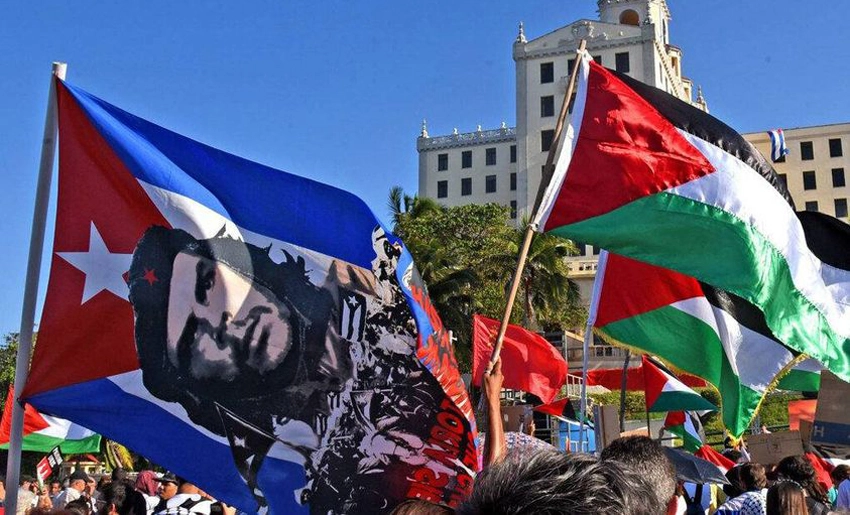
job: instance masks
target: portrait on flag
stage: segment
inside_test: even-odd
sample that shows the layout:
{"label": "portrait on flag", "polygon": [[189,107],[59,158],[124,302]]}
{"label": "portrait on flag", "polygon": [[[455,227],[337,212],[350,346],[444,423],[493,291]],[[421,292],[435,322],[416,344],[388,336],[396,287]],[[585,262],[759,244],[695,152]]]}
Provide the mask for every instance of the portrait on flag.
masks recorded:
{"label": "portrait on flag", "polygon": [[176,134],[126,112],[64,82],[59,82],[59,191],[52,266],[39,337],[23,398],[45,413],[66,418],[115,440],[198,485],[215,497],[246,512],[291,513],[388,513],[407,497],[455,506],[469,490],[478,461],[474,415],[454,358],[451,341],[402,242],[386,230],[360,198],[339,189],[242,159]]}

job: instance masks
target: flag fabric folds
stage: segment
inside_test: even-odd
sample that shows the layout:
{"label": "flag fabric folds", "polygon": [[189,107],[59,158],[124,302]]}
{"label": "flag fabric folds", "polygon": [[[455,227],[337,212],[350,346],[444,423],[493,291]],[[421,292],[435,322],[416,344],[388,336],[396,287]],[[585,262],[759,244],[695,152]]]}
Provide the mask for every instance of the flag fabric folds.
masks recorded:
{"label": "flag fabric folds", "polygon": [[683,442],[683,447],[690,452],[695,453],[704,445],[705,437],[703,426],[697,413],[693,411],[672,411],[667,414],[664,424],[664,429],[682,438]]}
{"label": "flag fabric folds", "polygon": [[823,368],[821,364],[813,359],[806,359],[789,370],[787,374],[780,378],[777,384],[777,389],[785,390],[813,392],[819,391],[820,387],[820,373]]}
{"label": "flag fabric folds", "polygon": [[722,418],[727,429],[737,437],[747,429],[760,403],[777,375],[794,362],[795,354],[774,339],[758,309],[738,298],[678,273],[609,253],[604,264],[603,282],[599,299],[595,331],[611,342],[623,345],[657,356],[677,369],[701,377],[715,386],[721,394]]}
{"label": "flag fabric folds", "polygon": [[645,383],[645,396],[646,408],[648,412],[665,412],[681,410],[714,410],[718,408],[705,399],[696,392],[685,385],[672,374],[661,368],[644,355],[642,359],[642,365]]}
{"label": "flag fabric folds", "polygon": [[771,143],[771,158],[773,162],[779,162],[786,155],[790,153],[786,145],[783,129],[775,129],[768,132]]}
{"label": "flag fabric folds", "polygon": [[568,398],[563,398],[552,402],[533,407],[534,410],[554,416],[566,418],[572,420],[579,421],[576,408],[572,401]]}
{"label": "flag fabric folds", "polygon": [[[24,418],[22,450],[47,453],[58,446],[62,453],[69,454],[95,453],[100,452],[101,436],[88,429],[68,420],[43,414],[28,403],[24,405]],[[10,386],[0,423],[0,448],[8,450],[11,425],[12,408],[15,401],[14,389]]]}
{"label": "flag fabric folds", "polygon": [[698,450],[694,452],[694,455],[712,463],[718,467],[725,475],[728,471],[736,466],[736,463],[734,462],[715,450],[711,446],[703,444]]}
{"label": "flag fabric folds", "polygon": [[777,339],[797,351],[815,358],[846,381],[850,378],[850,309],[833,287],[835,278],[808,247],[806,237],[788,196],[771,166],[750,144],[726,125],[707,114],[659,90],[598,66],[585,54],[579,59],[578,88],[570,123],[565,131],[553,177],[546,188],[534,220],[540,230],[605,248],[611,252],[683,273],[746,300],[763,311],[765,322]]}
{"label": "flag fabric folds", "polygon": [[[536,395],[545,403],[551,402],[565,383],[568,369],[567,363],[555,347],[542,336],[515,325],[509,325],[505,337],[501,353],[504,387],[521,390]],[[501,322],[476,314],[473,318],[473,384],[480,385],[492,353],[492,347]]]}
{"label": "flag fabric folds", "polygon": [[473,412],[454,359],[451,343],[403,244],[383,227],[361,199],[336,188],[257,164],[202,144],[148,122],[62,81],[57,85],[59,109],[59,172],[56,228],[49,283],[29,379],[22,397],[43,413],[71,419],[146,456],[196,484],[214,496],[246,512],[317,513],[387,512],[406,497],[455,504],[468,491],[477,462]]}

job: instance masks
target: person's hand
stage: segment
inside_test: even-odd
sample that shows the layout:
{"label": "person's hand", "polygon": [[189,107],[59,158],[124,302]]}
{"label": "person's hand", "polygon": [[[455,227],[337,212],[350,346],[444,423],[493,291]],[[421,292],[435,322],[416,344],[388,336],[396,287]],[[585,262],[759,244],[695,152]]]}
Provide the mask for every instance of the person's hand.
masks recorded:
{"label": "person's hand", "polygon": [[496,360],[496,361],[492,370],[489,374],[485,373],[483,378],[482,385],[483,391],[487,402],[494,406],[498,406],[500,403],[500,398],[502,386],[504,379],[501,369],[501,358]]}

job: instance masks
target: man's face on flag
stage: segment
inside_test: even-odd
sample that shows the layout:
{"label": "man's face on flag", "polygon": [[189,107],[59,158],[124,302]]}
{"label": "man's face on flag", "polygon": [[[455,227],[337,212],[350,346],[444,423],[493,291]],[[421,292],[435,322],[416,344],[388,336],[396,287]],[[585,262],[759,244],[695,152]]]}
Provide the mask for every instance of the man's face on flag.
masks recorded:
{"label": "man's face on flag", "polygon": [[280,365],[292,347],[292,328],[289,322],[290,309],[262,286],[248,280],[225,264],[181,251],[175,258],[170,289],[167,326],[168,336],[167,350],[169,359],[174,366],[197,379],[219,378],[227,381],[235,378],[246,369],[263,374]]}

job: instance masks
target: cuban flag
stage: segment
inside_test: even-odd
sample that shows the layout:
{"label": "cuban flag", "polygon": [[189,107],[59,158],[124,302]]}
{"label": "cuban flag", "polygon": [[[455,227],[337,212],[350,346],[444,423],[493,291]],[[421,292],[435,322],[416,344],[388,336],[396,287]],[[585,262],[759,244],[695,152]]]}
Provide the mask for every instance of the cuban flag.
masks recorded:
{"label": "cuban flag", "polygon": [[448,337],[404,245],[384,228],[361,200],[347,192],[227,154],[148,122],[62,81],[57,84],[59,116],[59,174],[56,229],[48,288],[30,373],[22,398],[43,413],[68,419],[120,443],[195,483],[220,500],[249,513],[386,513],[405,498],[419,498],[453,506],[468,492],[477,462],[474,419]]}
{"label": "cuban flag", "polygon": [[790,153],[786,145],[783,129],[775,129],[768,132],[771,143],[771,158],[773,162],[779,162],[786,155]]}

